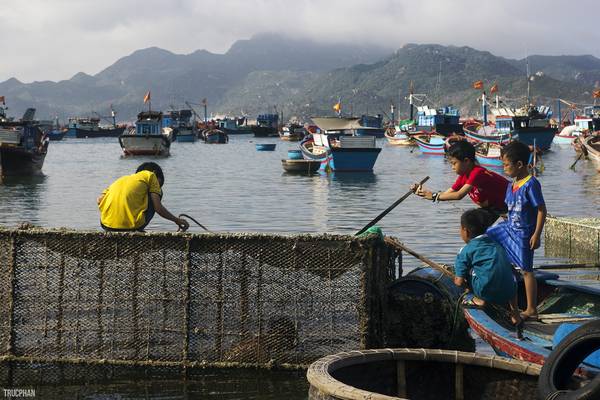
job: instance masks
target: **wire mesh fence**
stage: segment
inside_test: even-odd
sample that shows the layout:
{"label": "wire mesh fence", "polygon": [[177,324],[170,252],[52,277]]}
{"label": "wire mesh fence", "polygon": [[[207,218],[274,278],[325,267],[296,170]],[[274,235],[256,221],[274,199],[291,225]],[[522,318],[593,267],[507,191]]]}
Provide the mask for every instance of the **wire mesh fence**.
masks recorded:
{"label": "wire mesh fence", "polygon": [[[344,350],[380,347],[384,345],[385,288],[396,275],[398,252],[376,238],[356,238],[348,236],[289,236],[254,234],[216,234],[110,233],[31,229],[0,229],[0,345],[2,361],[0,379],[13,382],[24,371],[32,372],[45,382],[107,375],[106,366],[111,366],[109,376],[124,375],[136,368],[150,367],[179,374],[189,368],[221,366],[261,366],[304,367],[319,357]],[[74,367],[86,366],[83,372]]]}

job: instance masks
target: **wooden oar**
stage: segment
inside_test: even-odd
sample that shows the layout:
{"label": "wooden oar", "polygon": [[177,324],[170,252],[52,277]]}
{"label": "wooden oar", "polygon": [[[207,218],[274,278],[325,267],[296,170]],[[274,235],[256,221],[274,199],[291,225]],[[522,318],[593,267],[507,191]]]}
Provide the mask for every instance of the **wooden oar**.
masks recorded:
{"label": "wooden oar", "polygon": [[385,242],[389,245],[397,248],[402,250],[418,259],[424,263],[441,272],[451,278],[454,278],[455,275],[446,267],[442,265],[437,263],[407,247],[402,243],[394,238],[390,237],[385,237]]}
{"label": "wooden oar", "polygon": [[[356,233],[357,236],[363,233],[368,229],[374,225],[379,221],[399,204],[412,194],[414,191],[410,189],[407,193],[397,200],[389,207],[361,229],[361,230]],[[419,186],[424,184],[429,178],[427,175],[424,179],[419,182]]]}
{"label": "wooden oar", "polygon": [[573,164],[568,168],[573,169],[574,169],[574,168],[576,164],[582,157],[584,155],[583,152],[581,152]]}
{"label": "wooden oar", "polygon": [[570,264],[566,263],[564,264],[548,264],[536,266],[535,269],[544,270],[550,270],[571,269],[600,269],[600,263],[588,263]]}

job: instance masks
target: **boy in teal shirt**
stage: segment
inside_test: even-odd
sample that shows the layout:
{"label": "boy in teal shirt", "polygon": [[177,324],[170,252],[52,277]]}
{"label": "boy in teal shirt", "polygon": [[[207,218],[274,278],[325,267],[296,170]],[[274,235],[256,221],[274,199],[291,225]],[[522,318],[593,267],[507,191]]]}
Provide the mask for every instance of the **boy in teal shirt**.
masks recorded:
{"label": "boy in teal shirt", "polygon": [[512,312],[512,322],[517,325],[520,320],[514,300],[516,293],[516,282],[512,272],[512,268],[505,251],[500,245],[485,234],[489,224],[489,214],[483,209],[473,209],[465,212],[461,217],[461,226],[460,231],[461,237],[466,244],[457,255],[454,268],[455,272],[454,283],[458,286],[464,286],[468,284],[474,295],[471,304],[467,303],[466,305],[483,307],[488,302],[502,305],[509,304]]}

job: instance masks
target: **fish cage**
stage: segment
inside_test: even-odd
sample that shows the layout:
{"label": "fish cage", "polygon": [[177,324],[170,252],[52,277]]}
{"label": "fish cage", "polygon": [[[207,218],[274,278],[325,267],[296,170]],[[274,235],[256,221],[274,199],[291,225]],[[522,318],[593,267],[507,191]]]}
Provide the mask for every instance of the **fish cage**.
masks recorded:
{"label": "fish cage", "polygon": [[[318,235],[146,233],[113,233],[30,228],[24,229],[0,228],[0,382],[11,385],[27,384],[40,385],[62,382],[89,382],[132,378],[189,377],[205,369],[243,367],[303,369],[320,357],[349,349],[381,348],[400,342],[395,336],[402,335],[399,312],[396,295],[391,296],[388,289],[401,273],[401,251],[375,235],[364,237],[333,235]],[[425,315],[404,316],[407,328],[424,320]],[[440,313],[443,322],[449,319]]]}

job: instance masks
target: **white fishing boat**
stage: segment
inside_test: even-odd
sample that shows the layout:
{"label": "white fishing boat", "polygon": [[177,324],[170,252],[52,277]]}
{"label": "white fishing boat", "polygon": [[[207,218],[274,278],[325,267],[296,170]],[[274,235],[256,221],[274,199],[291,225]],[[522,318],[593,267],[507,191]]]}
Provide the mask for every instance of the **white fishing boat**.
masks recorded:
{"label": "white fishing boat", "polygon": [[127,131],[119,137],[119,142],[123,151],[126,156],[144,155],[167,156],[170,154],[170,147],[172,140],[172,128],[162,126],[162,112],[154,111],[139,112],[135,127]]}

